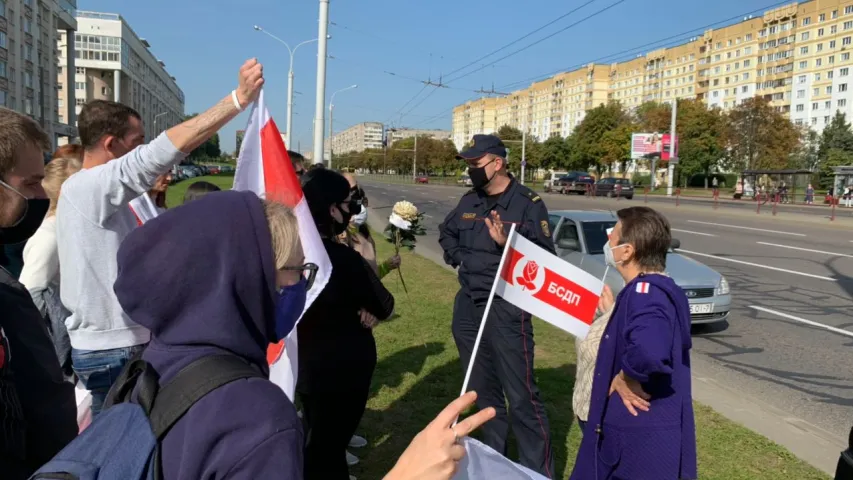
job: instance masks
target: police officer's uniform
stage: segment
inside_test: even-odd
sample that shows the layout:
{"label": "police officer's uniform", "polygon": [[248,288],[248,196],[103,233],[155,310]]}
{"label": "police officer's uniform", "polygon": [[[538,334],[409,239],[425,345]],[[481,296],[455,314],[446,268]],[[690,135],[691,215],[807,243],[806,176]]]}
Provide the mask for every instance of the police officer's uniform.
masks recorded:
{"label": "police officer's uniform", "polygon": [[[485,444],[506,455],[506,440],[509,426],[505,397],[508,401],[513,430],[518,444],[519,460],[521,464],[551,478],[555,473],[548,419],[534,379],[534,341],[530,314],[496,296],[493,301],[470,380],[470,389],[478,393],[478,408],[496,407],[497,416],[482,427]],[[511,182],[503,193],[490,197],[481,191],[471,190],[462,197],[458,205],[441,224],[439,242],[443,249],[445,262],[457,268],[461,288],[456,297],[452,326],[463,369],[467,369],[487,299],[496,276],[503,249],[491,237],[484,220],[494,209],[500,216],[508,233],[510,222],[515,223],[517,232],[553,254],[554,249],[549,229],[547,208],[537,194],[510,177]],[[474,145],[457,158],[472,159],[491,153],[506,159],[506,150],[500,139],[491,135],[474,135]]]}

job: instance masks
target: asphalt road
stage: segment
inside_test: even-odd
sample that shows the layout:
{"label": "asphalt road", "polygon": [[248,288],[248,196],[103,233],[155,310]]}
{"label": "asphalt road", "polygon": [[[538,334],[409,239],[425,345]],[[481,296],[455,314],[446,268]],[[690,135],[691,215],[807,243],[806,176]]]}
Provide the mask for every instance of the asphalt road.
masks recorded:
{"label": "asphalt road", "polygon": [[[831,445],[844,446],[853,420],[853,376],[850,347],[853,343],[853,222],[843,218],[831,223],[824,215],[788,213],[773,217],[769,211],[757,216],[753,210],[721,208],[715,211],[707,202],[675,208],[673,202],[655,201],[650,197],[649,204],[665,213],[672,223],[673,235],[681,240],[683,253],[712,267],[728,277],[735,305],[728,321],[721,324],[694,328],[694,376],[709,377],[717,383],[772,407],[788,423],[823,432]],[[459,201],[464,189],[451,186],[404,185],[362,182],[375,212],[389,212],[394,202],[405,199],[415,203],[425,215],[427,235],[417,248],[438,258],[437,226]],[[643,203],[642,197],[626,201],[555,195],[543,196],[549,209],[586,209],[609,210]],[[838,457],[837,449],[820,458],[823,469],[835,468],[824,463]]]}

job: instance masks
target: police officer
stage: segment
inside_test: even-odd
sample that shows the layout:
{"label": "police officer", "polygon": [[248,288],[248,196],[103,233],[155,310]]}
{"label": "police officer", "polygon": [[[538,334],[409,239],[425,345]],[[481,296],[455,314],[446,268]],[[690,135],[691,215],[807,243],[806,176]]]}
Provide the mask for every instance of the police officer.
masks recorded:
{"label": "police officer", "polygon": [[[472,146],[456,157],[468,163],[468,172],[474,188],[463,196],[458,205],[441,223],[439,240],[446,263],[457,268],[461,287],[455,300],[452,328],[463,369],[467,369],[486,303],[496,275],[511,223],[515,223],[518,233],[551,252],[555,251],[549,229],[547,208],[537,194],[516,181],[507,171],[506,148],[498,137],[491,135],[474,135]],[[470,381],[470,387],[478,393],[478,408],[496,407],[497,416],[482,428],[485,443],[502,454],[506,454],[506,441],[509,425],[505,397],[508,401],[512,426],[518,444],[519,460],[521,464],[552,479],[554,467],[548,419],[534,379],[534,341],[530,314],[495,296],[490,310]]]}

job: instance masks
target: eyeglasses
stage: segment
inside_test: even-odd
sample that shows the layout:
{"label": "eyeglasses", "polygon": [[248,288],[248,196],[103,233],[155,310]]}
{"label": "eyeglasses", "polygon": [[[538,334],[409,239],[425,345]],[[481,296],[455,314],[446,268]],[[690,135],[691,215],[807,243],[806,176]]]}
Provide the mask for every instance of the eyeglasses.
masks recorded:
{"label": "eyeglasses", "polygon": [[293,267],[286,266],[282,268],[282,270],[289,271],[296,271],[300,272],[302,276],[306,279],[306,290],[310,290],[315,280],[319,267],[315,264],[311,263],[307,263],[301,266],[291,266]]}

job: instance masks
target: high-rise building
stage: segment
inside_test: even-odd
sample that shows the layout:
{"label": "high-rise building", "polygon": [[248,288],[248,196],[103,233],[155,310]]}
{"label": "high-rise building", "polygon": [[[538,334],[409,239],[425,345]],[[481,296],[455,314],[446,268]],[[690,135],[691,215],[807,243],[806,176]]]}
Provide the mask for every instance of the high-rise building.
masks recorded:
{"label": "high-rise building", "polygon": [[56,146],[60,137],[76,137],[76,129],[66,124],[59,114],[61,100],[57,99],[57,89],[64,80],[64,71],[58,66],[57,55],[62,54],[73,54],[73,46],[56,49],[58,34],[72,34],[77,27],[75,18],[76,0],[0,0],[0,105],[28,115],[40,123]]}
{"label": "high-rise building", "polygon": [[[360,152],[366,149],[379,149],[383,148],[383,140],[384,128],[382,123],[376,122],[363,122],[350,127],[338,133],[334,134],[330,143],[327,140],[326,144],[331,146],[335,155],[353,152]],[[326,154],[328,159],[328,148]]]}
{"label": "high-rise building", "polygon": [[386,131],[386,141],[389,146],[395,142],[403,139],[415,137],[426,137],[438,140],[452,139],[452,136],[450,130],[430,129],[395,128],[388,128]]}
{"label": "high-rise building", "polygon": [[[87,101],[98,99],[116,101],[132,107],[141,115],[147,139],[152,139],[161,132],[181,122],[184,117],[184,94],[173,77],[165,70],[165,64],[152,53],[149,42],[136,34],[120,14],[79,11],[76,16],[78,29],[73,38],[73,59],[60,51],[60,66],[69,72],[73,67],[73,82],[71,74],[62,77],[68,79],[58,91],[60,100],[65,107],[59,110],[61,118],[74,119]],[[69,32],[60,32],[59,46],[72,44]]]}
{"label": "high-rise building", "polygon": [[732,25],[709,30],[683,44],[650,52],[643,56],[609,66],[591,65],[534,83],[527,88],[499,98],[481,98],[453,108],[452,133],[454,142],[459,149],[476,133],[492,133],[505,124],[526,131],[540,140],[557,135],[566,137],[577,127],[587,111],[609,101],[619,101],[626,109],[633,109],[645,102],[670,102],[674,99],[697,98],[712,106],[729,109],[754,96],[760,96],[798,125],[803,125],[820,132],[838,110],[853,120],[853,62],[850,57],[853,46],[853,0],[813,0],[787,5],[768,11],[761,17],[748,17]]}

